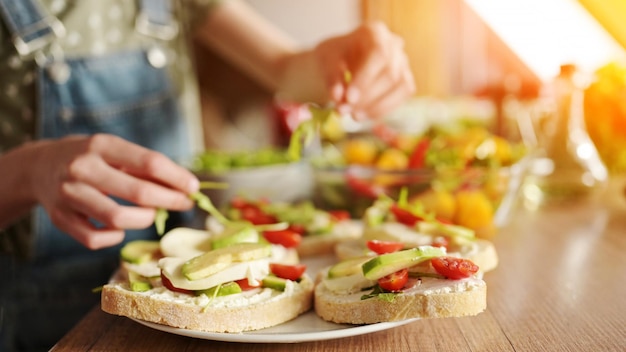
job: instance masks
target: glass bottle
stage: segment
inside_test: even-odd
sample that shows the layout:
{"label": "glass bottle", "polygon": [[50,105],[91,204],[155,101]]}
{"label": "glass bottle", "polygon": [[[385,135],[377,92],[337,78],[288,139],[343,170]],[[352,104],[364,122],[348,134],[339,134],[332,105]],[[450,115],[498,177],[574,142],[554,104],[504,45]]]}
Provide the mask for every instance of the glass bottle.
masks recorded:
{"label": "glass bottle", "polygon": [[596,148],[589,136],[585,127],[583,100],[584,96],[583,85],[575,65],[561,65],[560,73],[551,83],[543,99],[536,121],[537,142],[536,155],[523,188],[523,192],[526,204],[535,207],[543,204],[569,202],[589,198],[595,195],[607,180],[607,171],[600,158]]}

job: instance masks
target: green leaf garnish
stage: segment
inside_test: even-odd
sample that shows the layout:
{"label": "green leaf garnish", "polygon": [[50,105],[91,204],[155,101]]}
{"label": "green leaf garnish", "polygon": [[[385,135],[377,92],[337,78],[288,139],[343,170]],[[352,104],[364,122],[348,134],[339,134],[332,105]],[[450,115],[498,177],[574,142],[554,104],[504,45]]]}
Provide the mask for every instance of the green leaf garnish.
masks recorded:
{"label": "green leaf garnish", "polygon": [[197,191],[199,192],[192,193],[190,196],[191,199],[194,200],[199,208],[206,211],[211,215],[215,217],[220,223],[224,224],[230,221],[222,214],[221,214],[212,202],[209,197],[202,193],[203,192]]}
{"label": "green leaf garnish", "polygon": [[377,298],[387,302],[392,302],[396,299],[395,298],[398,293],[387,292],[382,289],[379,285],[375,285],[371,293],[360,296],[362,301],[363,300],[373,298]]}
{"label": "green leaf garnish", "polygon": [[165,225],[168,218],[169,218],[169,214],[167,210],[163,208],[159,208],[156,210],[155,219],[155,225],[157,233],[160,236],[164,234],[165,230]]}

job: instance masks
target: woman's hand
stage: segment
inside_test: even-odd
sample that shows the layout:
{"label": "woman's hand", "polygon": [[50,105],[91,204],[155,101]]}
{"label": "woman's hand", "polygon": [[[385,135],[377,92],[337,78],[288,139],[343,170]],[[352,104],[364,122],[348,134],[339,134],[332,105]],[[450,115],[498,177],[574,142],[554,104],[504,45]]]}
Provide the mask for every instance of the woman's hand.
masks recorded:
{"label": "woman's hand", "polygon": [[[22,199],[14,198],[18,204],[27,199],[29,203],[39,203],[45,208],[54,224],[61,230],[69,234],[88,248],[95,249],[115,245],[124,239],[124,230],[146,228],[154,222],[157,207],[173,210],[188,210],[194,205],[187,195],[198,190],[199,184],[195,176],[163,155],[111,135],[100,134],[91,136],[72,136],[61,139],[36,142],[3,156],[4,167],[17,157],[28,172],[24,185],[29,191],[21,190]],[[113,196],[131,202],[133,206],[120,205],[108,196]],[[89,220],[96,220],[102,227],[95,227]],[[8,186],[0,184],[3,189]]]}
{"label": "woman's hand", "polygon": [[279,99],[291,99],[303,102],[313,101],[323,104],[331,102],[342,112],[350,113],[357,119],[381,117],[410,97],[415,91],[415,84],[401,38],[393,33],[382,23],[375,22],[363,25],[348,34],[328,39],[317,45],[314,49],[294,55],[286,60],[283,78],[279,88]]}

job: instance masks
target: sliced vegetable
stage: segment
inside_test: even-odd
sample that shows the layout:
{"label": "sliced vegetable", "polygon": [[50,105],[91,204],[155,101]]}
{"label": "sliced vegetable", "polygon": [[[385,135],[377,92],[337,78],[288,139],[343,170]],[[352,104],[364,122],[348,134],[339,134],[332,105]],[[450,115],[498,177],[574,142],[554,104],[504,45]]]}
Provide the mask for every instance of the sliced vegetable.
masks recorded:
{"label": "sliced vegetable", "polygon": [[400,242],[385,241],[377,240],[371,240],[366,243],[368,248],[378,254],[382,254],[395,252],[403,248],[404,244]]}
{"label": "sliced vegetable", "polygon": [[378,284],[383,290],[393,292],[397,292],[402,290],[408,281],[409,276],[408,273],[408,269],[403,269],[398,271],[379,279],[378,280]]}
{"label": "sliced vegetable", "polygon": [[470,277],[478,272],[479,267],[471,261],[467,259],[450,257],[440,257],[431,259],[431,263],[434,269],[440,274],[450,279],[456,280]]}
{"label": "sliced vegetable", "polygon": [[288,265],[287,264],[271,263],[270,266],[270,271],[275,275],[280,278],[286,279],[294,281],[298,280],[304,273],[306,269],[306,265],[302,264]]}
{"label": "sliced vegetable", "polygon": [[266,240],[271,243],[281,245],[287,248],[292,248],[297,247],[300,243],[302,239],[302,235],[295,231],[288,229],[283,230],[273,231],[264,231],[263,235]]}

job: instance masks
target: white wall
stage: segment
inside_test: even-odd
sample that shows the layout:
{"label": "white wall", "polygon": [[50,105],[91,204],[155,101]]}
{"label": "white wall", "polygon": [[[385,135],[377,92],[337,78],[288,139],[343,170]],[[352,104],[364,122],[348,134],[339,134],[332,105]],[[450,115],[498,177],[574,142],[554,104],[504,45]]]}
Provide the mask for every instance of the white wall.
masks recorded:
{"label": "white wall", "polygon": [[355,28],[360,22],[360,0],[245,0],[261,14],[288,33],[304,47],[312,46],[322,39],[333,35],[342,34]]}

